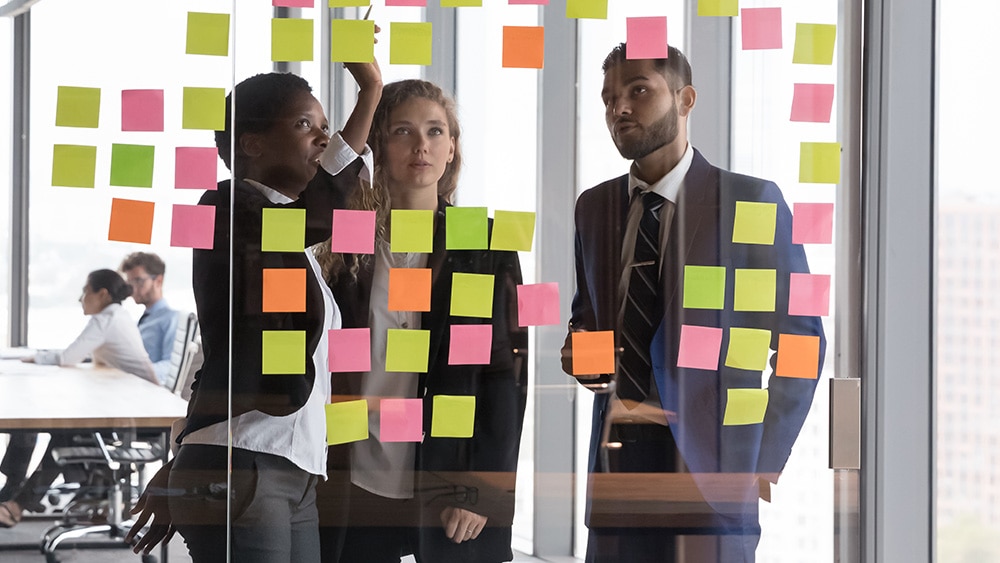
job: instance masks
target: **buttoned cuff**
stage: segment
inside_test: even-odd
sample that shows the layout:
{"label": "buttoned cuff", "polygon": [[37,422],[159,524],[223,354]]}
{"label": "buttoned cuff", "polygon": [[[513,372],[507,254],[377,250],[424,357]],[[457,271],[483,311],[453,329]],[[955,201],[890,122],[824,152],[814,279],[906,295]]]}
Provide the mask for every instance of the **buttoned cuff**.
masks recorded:
{"label": "buttoned cuff", "polygon": [[373,164],[372,151],[366,143],[363,152],[359,155],[344,139],[339,131],[332,135],[328,146],[321,156],[321,166],[330,174],[336,176],[360,156],[364,163],[359,175],[361,179],[371,183]]}

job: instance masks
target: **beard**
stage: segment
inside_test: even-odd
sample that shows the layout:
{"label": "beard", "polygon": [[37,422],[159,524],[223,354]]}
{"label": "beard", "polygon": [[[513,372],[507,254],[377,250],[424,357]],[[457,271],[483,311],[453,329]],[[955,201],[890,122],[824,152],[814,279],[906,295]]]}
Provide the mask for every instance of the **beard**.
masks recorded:
{"label": "beard", "polygon": [[646,127],[636,124],[636,128],[640,134],[637,138],[626,140],[617,138],[612,134],[614,142],[622,157],[629,160],[636,160],[644,157],[675,140],[679,132],[678,123],[678,112],[675,104],[663,117]]}

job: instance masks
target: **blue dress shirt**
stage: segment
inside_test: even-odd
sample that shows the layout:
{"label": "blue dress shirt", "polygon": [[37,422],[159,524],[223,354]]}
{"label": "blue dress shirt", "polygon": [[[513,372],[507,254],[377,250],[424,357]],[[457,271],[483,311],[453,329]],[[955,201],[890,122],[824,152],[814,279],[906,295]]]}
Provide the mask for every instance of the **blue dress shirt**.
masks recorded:
{"label": "blue dress shirt", "polygon": [[161,384],[167,384],[170,368],[171,358],[177,327],[178,317],[176,311],[170,308],[163,298],[147,308],[139,321],[138,326],[144,346],[153,364],[155,373]]}

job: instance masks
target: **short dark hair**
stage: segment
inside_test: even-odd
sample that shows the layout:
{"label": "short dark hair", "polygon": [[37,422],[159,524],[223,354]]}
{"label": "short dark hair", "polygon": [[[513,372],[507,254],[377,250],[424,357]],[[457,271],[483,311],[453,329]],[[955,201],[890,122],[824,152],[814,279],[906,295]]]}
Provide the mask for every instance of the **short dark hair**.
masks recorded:
{"label": "short dark hair", "polygon": [[[665,76],[672,89],[676,90],[692,85],[692,73],[690,65],[685,55],[676,47],[668,46],[668,54],[667,58],[648,59],[653,61],[655,68]],[[604,60],[602,66],[602,71],[606,74],[612,68],[627,59],[627,44],[623,42],[613,48]]]}
{"label": "short dark hair", "polygon": [[93,271],[88,275],[86,284],[92,292],[98,292],[102,289],[106,289],[113,303],[120,303],[132,294],[132,288],[119,273],[109,269],[101,269]]}
{"label": "short dark hair", "polygon": [[152,253],[134,252],[126,257],[122,262],[119,269],[124,273],[137,267],[141,267],[151,276],[156,277],[163,276],[165,272],[165,264],[161,258],[157,255]]}
{"label": "short dark hair", "polygon": [[[214,132],[219,155],[230,170],[234,169],[230,158],[232,151],[232,138],[238,139],[245,133],[264,133],[270,129],[288,106],[295,94],[303,92],[311,93],[312,89],[307,81],[301,77],[290,73],[272,73],[256,74],[240,82],[226,98],[224,130]],[[231,134],[233,127],[232,119],[233,93],[236,93],[236,104],[235,137]]]}

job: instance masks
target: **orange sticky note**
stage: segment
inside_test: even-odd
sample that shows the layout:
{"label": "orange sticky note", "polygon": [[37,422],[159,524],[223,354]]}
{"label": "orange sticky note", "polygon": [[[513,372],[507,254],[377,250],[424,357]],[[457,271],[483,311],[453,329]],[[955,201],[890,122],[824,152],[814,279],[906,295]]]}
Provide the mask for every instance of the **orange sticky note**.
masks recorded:
{"label": "orange sticky note", "polygon": [[540,26],[503,26],[503,44],[502,67],[507,68],[532,68],[539,69],[543,68],[544,58],[544,28]]}
{"label": "orange sticky note", "polygon": [[575,332],[571,334],[572,356],[572,371],[574,375],[588,375],[607,374],[615,372],[615,347],[613,331],[596,331],[594,332]]}
{"label": "orange sticky note", "polygon": [[113,241],[130,242],[146,244],[150,244],[152,231],[154,210],[155,204],[152,202],[113,198],[112,203],[108,239]]}
{"label": "orange sticky note", "polygon": [[430,311],[431,281],[431,268],[390,268],[389,273],[388,311],[409,311],[426,312]]}
{"label": "orange sticky note", "polygon": [[777,363],[775,371],[775,375],[782,377],[813,379],[819,378],[819,358],[820,340],[819,336],[779,334],[777,357]]}
{"label": "orange sticky note", "polygon": [[306,270],[302,268],[264,268],[263,273],[263,292],[262,309],[263,313],[276,312],[306,312]]}

